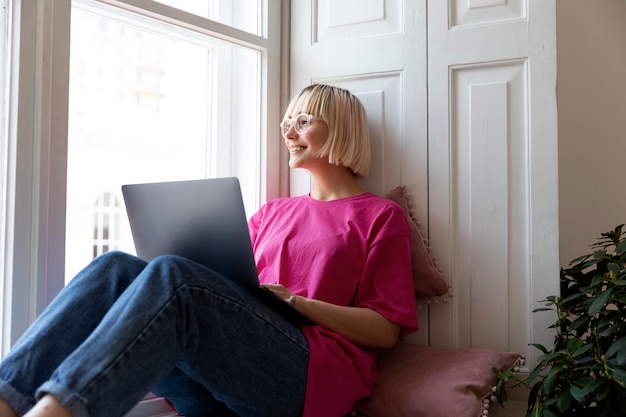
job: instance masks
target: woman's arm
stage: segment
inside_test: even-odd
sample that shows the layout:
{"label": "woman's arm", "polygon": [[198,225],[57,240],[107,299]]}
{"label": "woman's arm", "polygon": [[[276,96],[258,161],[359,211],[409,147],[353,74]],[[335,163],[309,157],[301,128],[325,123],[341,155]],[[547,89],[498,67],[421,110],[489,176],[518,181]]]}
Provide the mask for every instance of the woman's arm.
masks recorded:
{"label": "woman's arm", "polygon": [[327,329],[338,333],[355,345],[382,348],[392,347],[397,341],[401,330],[401,326],[390,321],[379,313],[369,308],[340,306],[322,301],[295,295],[280,284],[265,284],[265,286],[287,301],[313,322]]}

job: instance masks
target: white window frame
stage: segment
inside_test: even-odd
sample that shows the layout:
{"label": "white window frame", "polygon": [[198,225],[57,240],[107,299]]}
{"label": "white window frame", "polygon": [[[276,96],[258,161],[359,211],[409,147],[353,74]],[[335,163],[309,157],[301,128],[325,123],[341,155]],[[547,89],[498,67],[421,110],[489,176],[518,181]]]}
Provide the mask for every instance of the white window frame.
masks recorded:
{"label": "white window frame", "polygon": [[[1,219],[4,228],[0,228],[0,299],[2,306],[0,317],[0,357],[4,356],[19,337],[64,286],[65,215],[67,151],[70,31],[72,0],[14,0],[10,3],[9,63],[5,85],[8,92],[6,125],[0,131],[2,144],[6,149],[6,168],[2,176]],[[258,203],[287,194],[286,163],[282,161],[278,125],[281,114],[281,98],[289,92],[281,81],[281,51],[286,47],[281,41],[281,24],[285,19],[281,0],[266,0],[263,36],[259,36],[149,0],[93,0],[103,5],[111,6],[171,25],[256,50],[261,53],[260,142],[260,179],[255,192]]]}
{"label": "white window frame", "polygon": [[[5,241],[6,231],[6,188],[8,149],[6,140],[3,140],[8,137],[7,120],[8,94],[4,94],[0,99],[0,250],[0,273],[3,273],[5,266],[5,252],[2,245]],[[11,20],[12,3],[8,0],[0,0],[0,91],[7,91],[8,81],[7,83],[8,64],[10,63],[9,54],[10,50],[9,46],[9,33],[11,30],[10,24]],[[11,304],[7,303],[5,299],[5,295],[8,289],[4,284],[4,280],[0,279],[0,326],[4,322],[5,312],[10,311]],[[0,359],[2,356],[2,339],[3,335],[0,328]]]}

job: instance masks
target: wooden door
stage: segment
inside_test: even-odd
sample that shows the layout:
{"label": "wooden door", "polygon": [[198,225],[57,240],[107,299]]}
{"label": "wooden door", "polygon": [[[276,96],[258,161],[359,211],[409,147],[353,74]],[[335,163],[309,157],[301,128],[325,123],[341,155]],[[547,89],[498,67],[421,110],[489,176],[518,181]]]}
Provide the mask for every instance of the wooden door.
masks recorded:
{"label": "wooden door", "polygon": [[[426,33],[426,0],[298,0],[291,2],[291,97],[312,82],[326,82],[349,89],[361,99],[367,111],[371,133],[373,158],[369,177],[359,182],[368,191],[384,194],[399,184],[406,184],[415,197],[415,210],[422,219],[426,219],[427,207],[427,154]],[[299,195],[310,191],[309,175],[302,171],[290,171],[290,195]],[[421,330],[418,336],[422,342],[427,343],[428,333],[428,319],[420,316]],[[426,308],[419,315],[428,313]]]}
{"label": "wooden door", "polygon": [[517,351],[527,356],[531,365],[536,352],[527,345],[533,342],[550,343],[552,336],[546,329],[553,318],[548,314],[530,313],[548,294],[558,294],[558,226],[555,1],[551,0],[430,0],[428,10],[429,172],[429,222],[431,242],[451,280],[455,295],[451,303],[431,309],[431,344],[458,347],[485,347]]}
{"label": "wooden door", "polygon": [[[558,223],[556,99],[555,0],[300,0],[291,2],[291,95],[312,82],[330,82],[350,89],[364,101],[370,120],[374,156],[371,175],[363,184],[368,190],[382,194],[398,184],[406,184],[415,202],[415,210],[452,285],[454,296],[451,302],[419,310],[421,329],[415,341],[443,347],[486,347],[519,351],[532,360],[531,342],[550,342],[551,335],[545,331],[552,317],[532,314],[539,300],[558,291]],[[309,178],[301,172],[291,172],[291,195],[309,192]]]}

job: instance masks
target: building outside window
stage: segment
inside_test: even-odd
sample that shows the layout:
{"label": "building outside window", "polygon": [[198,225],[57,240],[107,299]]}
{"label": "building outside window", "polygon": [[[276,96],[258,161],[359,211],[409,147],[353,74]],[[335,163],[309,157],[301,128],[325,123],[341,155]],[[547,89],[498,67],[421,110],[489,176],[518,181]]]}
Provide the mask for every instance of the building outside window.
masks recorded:
{"label": "building outside window", "polygon": [[114,193],[107,192],[102,194],[97,198],[94,209],[93,224],[93,258],[113,250],[119,250],[120,228],[120,222],[122,214],[120,202],[118,198]]}
{"label": "building outside window", "polygon": [[[171,27],[158,25],[150,19],[141,19],[129,14],[118,14],[114,9],[97,7],[93,2],[73,2],[70,61],[65,279],[66,283],[96,255],[101,254],[105,247],[96,243],[90,248],[90,218],[100,213],[92,213],[94,200],[107,189],[121,197],[121,186],[128,183],[183,180],[235,175],[249,177],[249,186],[258,183],[260,128],[260,73],[261,55],[258,51],[229,44]],[[123,208],[115,249],[135,253],[129,226]],[[180,9],[201,12],[201,5],[208,14],[209,2],[176,1]],[[238,161],[250,161],[247,172],[237,171]],[[248,196],[248,209],[255,210],[254,203]],[[245,95],[236,91],[245,85]],[[251,145],[238,146],[241,140]]]}
{"label": "building outside window", "polygon": [[280,116],[280,45],[281,3],[262,0],[65,0],[42,2],[0,0],[0,53],[1,124],[0,221],[0,299],[0,358],[64,285],[95,256],[114,249],[135,253],[121,193],[122,184],[235,176],[240,180],[247,213],[251,214],[268,198],[279,197],[280,151],[278,124]]}

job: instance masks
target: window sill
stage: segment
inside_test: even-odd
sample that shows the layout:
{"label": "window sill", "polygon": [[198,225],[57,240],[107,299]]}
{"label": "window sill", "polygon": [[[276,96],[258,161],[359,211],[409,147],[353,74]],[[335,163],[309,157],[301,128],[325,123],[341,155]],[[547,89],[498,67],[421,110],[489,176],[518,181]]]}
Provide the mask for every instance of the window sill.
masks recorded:
{"label": "window sill", "polygon": [[128,413],[124,417],[162,417],[179,416],[165,400],[150,393]]}

